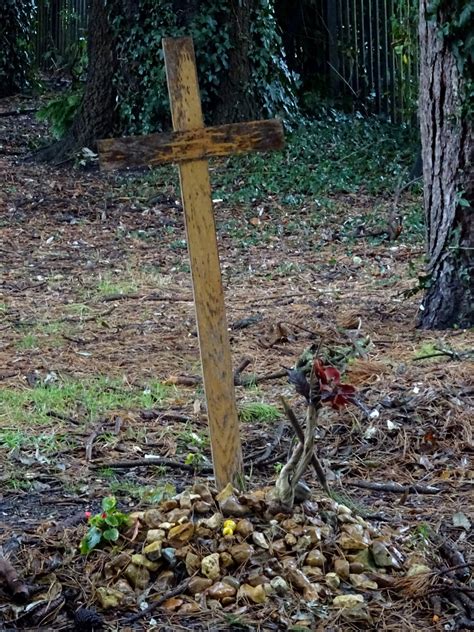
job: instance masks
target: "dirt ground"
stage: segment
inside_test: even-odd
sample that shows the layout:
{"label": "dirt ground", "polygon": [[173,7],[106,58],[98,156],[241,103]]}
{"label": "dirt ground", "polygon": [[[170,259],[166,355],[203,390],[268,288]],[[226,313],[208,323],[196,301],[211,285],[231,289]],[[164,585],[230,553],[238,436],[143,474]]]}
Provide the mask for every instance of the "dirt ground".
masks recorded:
{"label": "dirt ground", "polygon": [[[128,512],[150,506],[142,491],[171,483],[180,491],[190,486],[196,477],[180,465],[190,453],[210,460],[191,283],[179,191],[136,187],[147,174],[103,174],[94,166],[85,170],[68,164],[54,168],[25,161],[33,139],[45,132],[31,115],[0,117],[0,493],[0,545],[24,578],[35,577],[26,549],[39,549],[45,561],[55,555],[48,528],[77,527],[85,510],[97,511],[103,497],[114,492]],[[304,407],[286,378],[273,375],[293,365],[308,346],[321,343],[326,357],[346,367],[345,378],[357,388],[366,408],[324,412],[318,428],[317,447],[332,489],[348,498],[365,514],[377,514],[408,558],[416,553],[432,570],[473,562],[473,447],[472,424],[474,335],[469,331],[426,332],[415,329],[420,294],[409,295],[418,282],[413,269],[423,258],[423,243],[411,238],[393,242],[346,235],[344,224],[374,208],[386,213],[392,198],[374,198],[364,193],[331,196],[329,205],[319,208],[314,198],[297,207],[284,206],[278,199],[262,199],[245,206],[216,201],[215,210],[234,366],[249,358],[241,377],[253,375],[254,387],[235,387],[239,409],[260,401],[280,408],[279,395],[284,395],[302,418]],[[466,601],[452,599],[453,584],[434,592],[418,592],[411,598],[388,598],[380,623],[331,623],[317,629],[453,630],[474,618],[473,591],[464,577]],[[122,388],[139,395],[159,383],[168,383],[164,396],[149,407],[117,404],[95,416],[80,406],[43,410],[40,422],[31,392],[41,386],[69,381],[89,383],[111,377],[110,391]],[[278,422],[261,419],[256,412],[254,420],[242,421],[244,454],[248,465],[274,440]],[[0,585],[0,614],[6,629],[71,629],[66,609],[43,625],[10,608],[10,600]],[[285,427],[269,458],[250,470],[249,488],[258,488],[275,480],[275,464],[286,460],[292,437],[290,427]],[[139,629],[235,629],[219,615],[202,614],[196,619],[155,612],[156,626]],[[174,461],[170,468],[144,466],[113,469],[118,462],[138,460],[150,455]],[[403,493],[370,488],[371,483],[421,485],[420,493],[406,486]],[[323,495],[311,471],[306,478],[316,500]],[[23,416],[11,419],[16,394],[21,397]],[[261,620],[252,629],[291,629],[283,621],[267,628]],[[70,584],[81,584],[81,571],[70,567]],[[108,629],[120,629],[113,614],[107,613]],[[94,602],[87,590],[79,601],[88,606]],[[15,101],[1,103],[3,112],[18,106]],[[226,169],[224,160],[212,168]],[[318,228],[311,221],[319,214]]]}

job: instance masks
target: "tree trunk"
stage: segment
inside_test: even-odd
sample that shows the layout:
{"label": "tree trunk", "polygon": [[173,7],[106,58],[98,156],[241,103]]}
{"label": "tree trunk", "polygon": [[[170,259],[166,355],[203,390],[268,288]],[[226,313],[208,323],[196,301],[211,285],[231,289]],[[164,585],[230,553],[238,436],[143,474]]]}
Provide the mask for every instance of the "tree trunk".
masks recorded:
{"label": "tree trunk", "polygon": [[474,141],[472,120],[462,111],[463,99],[463,81],[456,60],[447,42],[439,34],[435,23],[428,20],[427,11],[429,0],[420,0],[420,89],[419,106],[422,148],[424,187],[424,200],[427,230],[428,273],[429,285],[421,307],[419,325],[424,328],[442,329],[454,326],[469,327],[474,325],[473,281],[474,261],[474,224],[473,217],[474,195]]}
{"label": "tree trunk", "polygon": [[230,17],[231,21],[230,38],[233,46],[229,54],[229,67],[228,72],[219,86],[220,97],[212,117],[212,122],[216,124],[255,119],[259,113],[257,101],[249,88],[252,72],[249,54],[251,39],[251,25],[252,15],[258,4],[258,0],[230,0]]}
{"label": "tree trunk", "polygon": [[95,141],[113,134],[116,118],[116,94],[113,79],[116,68],[116,63],[114,40],[112,31],[109,21],[111,2],[106,3],[101,0],[91,0],[89,12],[88,41],[88,56],[89,64],[84,96],[70,128],[64,138],[50,146],[37,152],[35,156],[36,160],[52,161],[57,163],[69,158],[74,153],[84,147],[95,149]]}

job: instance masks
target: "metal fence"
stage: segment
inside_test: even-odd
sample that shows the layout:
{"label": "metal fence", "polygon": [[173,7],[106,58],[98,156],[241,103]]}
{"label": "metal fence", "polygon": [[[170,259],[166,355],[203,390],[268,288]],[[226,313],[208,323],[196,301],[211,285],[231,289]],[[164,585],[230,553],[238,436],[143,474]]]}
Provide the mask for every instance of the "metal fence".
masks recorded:
{"label": "metal fence", "polygon": [[418,74],[418,0],[291,0],[275,0],[277,18],[282,30],[282,35],[289,66],[301,77],[303,93],[307,95],[316,94],[331,98],[337,105],[383,115],[393,121],[410,120],[416,109]]}
{"label": "metal fence", "polygon": [[395,122],[411,119],[416,109],[418,74],[417,0],[329,0],[327,14],[328,35],[330,39],[328,65],[328,73],[332,94],[342,94],[353,97],[357,103],[369,111],[385,115]]}
{"label": "metal fence", "polygon": [[37,0],[35,20],[36,24],[35,51],[36,59],[39,67],[46,70],[68,62],[74,56],[78,44],[85,36],[87,24],[87,10],[88,0]]}

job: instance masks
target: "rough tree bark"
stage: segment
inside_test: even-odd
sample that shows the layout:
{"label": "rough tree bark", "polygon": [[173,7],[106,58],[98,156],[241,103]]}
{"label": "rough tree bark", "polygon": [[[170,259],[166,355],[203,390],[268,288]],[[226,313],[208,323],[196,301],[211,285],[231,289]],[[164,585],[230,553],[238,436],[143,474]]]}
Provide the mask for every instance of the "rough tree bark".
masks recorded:
{"label": "rough tree bark", "polygon": [[474,325],[473,282],[474,260],[474,220],[473,216],[474,198],[474,141],[472,120],[462,112],[463,100],[463,80],[455,57],[446,41],[438,34],[436,24],[428,20],[427,11],[429,0],[420,0],[420,91],[419,104],[423,165],[425,213],[426,217],[429,287],[425,295],[420,313],[419,324],[423,328],[442,329],[454,326],[467,327]]}
{"label": "rough tree bark", "polygon": [[115,48],[112,30],[108,18],[111,2],[106,3],[101,0],[91,0],[89,12],[88,41],[88,54],[89,64],[84,96],[72,124],[65,137],[52,145],[37,152],[35,158],[40,161],[62,162],[83,147],[94,149],[96,140],[112,135],[116,118],[116,95],[114,87],[113,78],[116,68]]}
{"label": "rough tree bark", "polygon": [[252,15],[258,4],[258,0],[231,0],[230,5],[231,22],[230,29],[230,38],[233,44],[232,48],[229,54],[229,70],[219,88],[220,97],[212,116],[212,122],[216,124],[255,119],[259,117],[257,102],[249,88],[252,70],[249,55],[251,36],[251,25]]}

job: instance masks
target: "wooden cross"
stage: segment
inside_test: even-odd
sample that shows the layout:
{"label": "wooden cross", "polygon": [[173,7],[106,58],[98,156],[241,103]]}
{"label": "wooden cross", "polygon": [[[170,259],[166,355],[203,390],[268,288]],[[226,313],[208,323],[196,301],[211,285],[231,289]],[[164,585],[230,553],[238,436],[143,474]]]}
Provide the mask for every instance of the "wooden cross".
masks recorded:
{"label": "wooden cross", "polygon": [[203,378],[207,404],[213,462],[216,484],[220,489],[230,482],[236,483],[243,472],[239,426],[235,398],[233,373],[218,252],[207,158],[251,151],[263,151],[283,148],[284,139],[281,121],[273,120],[240,123],[204,128],[193,43],[191,38],[164,38],[163,45],[167,80],[174,132],[170,133],[98,141],[101,168],[108,169],[178,162],[179,166],[181,189],[193,283]]}

